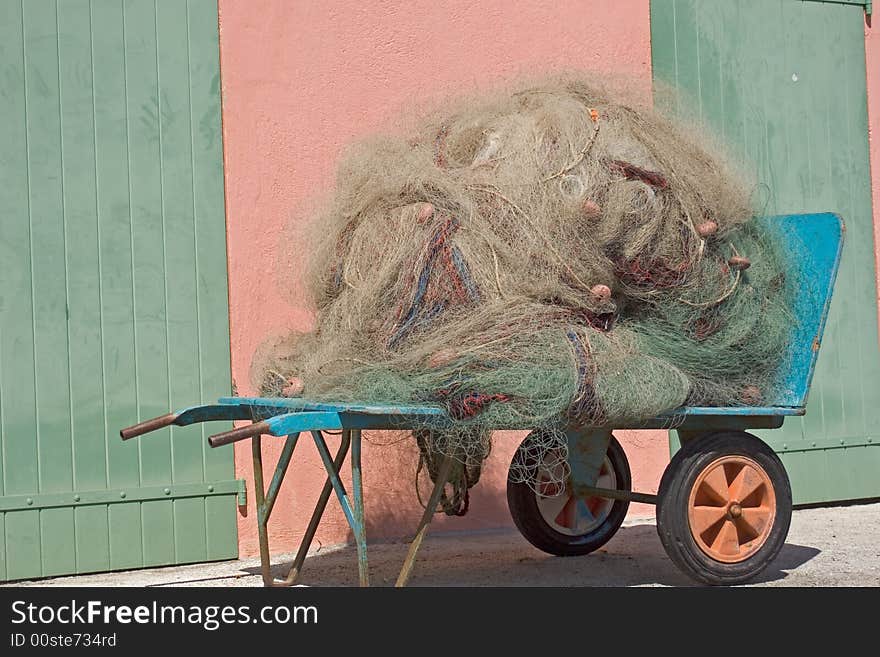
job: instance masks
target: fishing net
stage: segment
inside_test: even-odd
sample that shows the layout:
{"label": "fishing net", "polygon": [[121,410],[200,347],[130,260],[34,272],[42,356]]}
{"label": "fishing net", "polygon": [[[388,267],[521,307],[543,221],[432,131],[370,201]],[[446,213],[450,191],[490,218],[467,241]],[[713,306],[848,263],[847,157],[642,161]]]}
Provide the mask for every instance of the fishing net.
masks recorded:
{"label": "fishing net", "polygon": [[[601,426],[649,419],[682,405],[753,405],[772,398],[774,377],[792,322],[778,247],[754,222],[747,188],[723,156],[694,131],[644,107],[620,101],[598,84],[567,76],[452,103],[421,123],[413,134],[376,137],[356,146],[342,162],[333,198],[313,223],[316,228],[308,287],[316,313],[315,331],[272,342],[253,362],[262,395],[305,396],[309,399],[440,406],[452,420],[443,428],[427,426],[415,432],[424,464],[434,478],[439,455],[454,456],[453,491],[443,502],[448,514],[466,510],[466,489],[476,483],[494,428],[537,428],[534,463],[549,455],[566,460],[565,424]],[[512,476],[528,480],[534,473],[514,469]],[[567,477],[565,465],[551,469]]]}

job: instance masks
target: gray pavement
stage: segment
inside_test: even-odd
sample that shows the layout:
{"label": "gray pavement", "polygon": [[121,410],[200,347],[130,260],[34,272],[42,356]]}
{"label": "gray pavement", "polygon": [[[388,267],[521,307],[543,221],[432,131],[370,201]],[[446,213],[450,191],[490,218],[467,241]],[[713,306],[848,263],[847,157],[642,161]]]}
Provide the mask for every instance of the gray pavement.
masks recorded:
{"label": "gray pavement", "polygon": [[[421,549],[410,584],[417,586],[687,586],[693,583],[679,572],[664,553],[652,520],[627,521],[615,537],[602,549],[586,557],[562,558],[549,556],[530,546],[514,529],[429,536]],[[880,586],[880,503],[795,511],[788,540],[776,561],[760,576],[754,586]],[[10,586],[261,586],[258,559],[57,578],[14,583]],[[300,584],[313,586],[348,586],[357,584],[356,555],[351,545],[318,549],[306,560]],[[369,556],[373,585],[392,585],[407,550],[405,541],[370,545]],[[293,555],[277,555],[275,571],[279,576]]]}

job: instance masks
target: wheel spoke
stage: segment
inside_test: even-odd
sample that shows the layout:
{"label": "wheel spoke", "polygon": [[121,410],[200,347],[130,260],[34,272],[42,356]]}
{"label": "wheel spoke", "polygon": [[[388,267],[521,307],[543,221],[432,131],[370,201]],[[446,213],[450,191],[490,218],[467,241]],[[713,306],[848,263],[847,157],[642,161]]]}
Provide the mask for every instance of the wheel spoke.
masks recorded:
{"label": "wheel spoke", "polygon": [[726,504],[729,500],[729,492],[727,480],[722,467],[716,467],[706,475],[700,485],[699,492],[706,496],[708,501],[716,502],[720,505]]}
{"label": "wheel spoke", "polygon": [[577,525],[576,509],[577,501],[574,497],[569,496],[559,512],[554,519],[555,522],[562,527],[575,530]]}
{"label": "wheel spoke", "polygon": [[729,520],[725,520],[720,530],[712,543],[711,548],[721,554],[728,556],[738,555],[740,546],[737,530],[735,524]]}
{"label": "wheel spoke", "polygon": [[545,518],[549,519],[553,519],[557,518],[572,498],[569,494],[563,493],[561,495],[539,499],[539,505]]}
{"label": "wheel spoke", "polygon": [[584,499],[578,499],[574,506],[573,519],[575,523],[569,526],[575,529],[580,529],[586,527],[595,522],[596,518],[592,512]]}
{"label": "wheel spoke", "polygon": [[746,526],[753,535],[751,539],[762,535],[770,519],[771,513],[770,508],[762,506],[762,507],[743,508],[740,518],[738,519],[741,524]]}
{"label": "wheel spoke", "polygon": [[701,537],[706,531],[713,527],[726,516],[726,510],[724,507],[702,506],[694,506],[692,509],[692,516],[691,521],[694,534]]}
{"label": "wheel spoke", "polygon": [[754,468],[745,465],[740,471],[730,486],[730,494],[731,498],[740,502],[741,504],[749,498],[760,488],[764,485],[764,480]]}

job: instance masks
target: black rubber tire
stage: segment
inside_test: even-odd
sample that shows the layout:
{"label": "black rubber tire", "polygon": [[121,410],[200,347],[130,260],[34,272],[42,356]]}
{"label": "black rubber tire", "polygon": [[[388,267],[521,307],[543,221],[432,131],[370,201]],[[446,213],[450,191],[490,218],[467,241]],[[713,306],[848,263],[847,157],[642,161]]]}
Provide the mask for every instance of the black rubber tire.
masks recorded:
{"label": "black rubber tire", "polygon": [[[600,526],[586,534],[575,536],[566,535],[555,530],[544,520],[537,506],[537,494],[528,484],[514,481],[508,475],[507,492],[508,505],[513,520],[522,535],[535,547],[547,553],[559,556],[580,556],[595,551],[609,541],[618,530],[626,515],[629,505],[628,501],[616,500],[609,514]],[[631,475],[629,465],[623,448],[613,436],[609,444],[607,453],[616,477],[618,489],[631,491]],[[528,442],[535,434],[529,434],[518,449],[518,454],[514,456],[514,463]]]}
{"label": "black rubber tire", "polygon": [[[674,456],[664,472],[658,492],[657,529],[662,543],[669,557],[683,572],[696,581],[712,585],[733,585],[747,582],[761,572],[774,560],[785,543],[791,521],[792,499],[789,479],[783,464],[773,450],[758,438],[745,432],[729,431],[710,434],[687,442]],[[693,537],[688,520],[688,507],[691,490],[701,472],[714,461],[725,456],[742,456],[752,459],[762,467],[769,477],[776,499],[776,511],[772,527],[764,545],[750,557],[739,563],[724,563],[713,558],[700,549]]]}

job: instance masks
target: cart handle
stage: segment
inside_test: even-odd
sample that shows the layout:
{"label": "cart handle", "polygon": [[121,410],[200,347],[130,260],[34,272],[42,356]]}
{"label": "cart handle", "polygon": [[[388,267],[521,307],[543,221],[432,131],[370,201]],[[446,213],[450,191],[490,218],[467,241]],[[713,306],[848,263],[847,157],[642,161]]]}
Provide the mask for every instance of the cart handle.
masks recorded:
{"label": "cart handle", "polygon": [[168,414],[150,419],[120,430],[120,436],[122,440],[127,440],[174,424],[178,418],[178,413],[168,413]]}
{"label": "cart handle", "polygon": [[211,447],[217,447],[229,444],[260,435],[271,433],[269,424],[265,421],[261,421],[242,427],[213,435],[208,438],[208,442]]}

